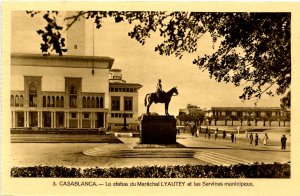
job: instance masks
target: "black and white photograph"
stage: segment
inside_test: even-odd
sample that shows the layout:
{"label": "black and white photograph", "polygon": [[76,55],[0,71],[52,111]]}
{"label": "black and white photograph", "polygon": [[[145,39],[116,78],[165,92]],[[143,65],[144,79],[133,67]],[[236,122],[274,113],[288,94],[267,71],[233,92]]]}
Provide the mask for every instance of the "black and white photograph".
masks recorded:
{"label": "black and white photograph", "polygon": [[[297,122],[297,90],[298,78],[296,64],[300,62],[294,47],[299,47],[299,3],[293,3],[214,3],[184,2],[172,3],[127,3],[116,4],[86,3],[79,4],[65,3],[41,4],[36,7],[29,4],[5,4],[4,21],[2,25],[4,42],[7,48],[2,47],[3,64],[2,69],[2,155],[1,159],[4,195],[34,195],[53,194],[92,195],[113,192],[117,195],[136,194],[139,189],[145,190],[138,195],[155,194],[154,190],[161,194],[179,189],[178,194],[188,192],[202,194],[210,190],[219,192],[246,195],[267,187],[275,190],[260,191],[260,195],[284,194],[284,184],[295,190],[296,162],[299,136]],[[31,188],[25,186],[29,180]]]}

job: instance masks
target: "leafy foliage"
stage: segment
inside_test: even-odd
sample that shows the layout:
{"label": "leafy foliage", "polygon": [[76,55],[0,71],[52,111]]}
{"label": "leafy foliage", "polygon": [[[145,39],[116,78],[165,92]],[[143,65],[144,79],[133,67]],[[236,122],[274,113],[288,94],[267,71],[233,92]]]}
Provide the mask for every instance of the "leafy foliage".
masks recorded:
{"label": "leafy foliage", "polygon": [[78,178],[290,178],[290,164],[281,164],[277,163],[271,164],[260,164],[256,164],[248,165],[242,164],[227,166],[194,165],[174,166],[149,166],[125,168],[89,168],[82,170],[79,168],[70,168],[58,166],[51,167],[49,166],[21,167],[13,167],[11,170],[11,177],[56,177],[63,178],[67,177]]}
{"label": "leafy foliage", "polygon": [[[290,31],[291,13],[250,13],[240,12],[236,13],[200,12],[156,12],[150,11],[138,12],[96,11],[81,11],[76,14],[65,19],[68,23],[67,30],[81,17],[88,19],[93,19],[97,29],[102,28],[102,22],[104,18],[113,18],[116,23],[127,22],[133,25],[133,30],[127,34],[141,44],[145,44],[147,38],[150,38],[152,33],[158,33],[164,40],[153,49],[162,55],[174,55],[181,59],[185,53],[193,53],[197,51],[198,45],[201,37],[208,33],[211,37],[216,48],[213,54],[207,54],[195,57],[193,63],[197,65],[202,70],[208,70],[210,77],[215,79],[219,82],[230,82],[237,86],[243,85],[244,89],[240,98],[243,100],[254,98],[259,99],[265,93],[271,96],[278,95],[287,95],[282,101],[282,107],[290,107],[290,93],[289,89],[291,81],[291,43],[290,41],[291,35]],[[62,28],[55,23],[55,13],[50,19],[50,11],[43,16],[47,23],[45,30],[37,30],[42,37],[41,51],[46,54],[51,48],[61,55],[65,50],[64,41],[59,32]],[[27,12],[32,16],[38,14],[38,12],[32,11]]]}

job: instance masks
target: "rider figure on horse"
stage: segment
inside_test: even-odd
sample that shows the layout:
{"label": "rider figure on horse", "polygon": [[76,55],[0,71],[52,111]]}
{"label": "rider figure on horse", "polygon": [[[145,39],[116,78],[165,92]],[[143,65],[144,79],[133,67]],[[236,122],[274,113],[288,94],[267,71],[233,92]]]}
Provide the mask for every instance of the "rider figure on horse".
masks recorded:
{"label": "rider figure on horse", "polygon": [[159,102],[161,100],[163,99],[163,95],[164,91],[162,89],[161,79],[158,80],[158,81],[156,94]]}

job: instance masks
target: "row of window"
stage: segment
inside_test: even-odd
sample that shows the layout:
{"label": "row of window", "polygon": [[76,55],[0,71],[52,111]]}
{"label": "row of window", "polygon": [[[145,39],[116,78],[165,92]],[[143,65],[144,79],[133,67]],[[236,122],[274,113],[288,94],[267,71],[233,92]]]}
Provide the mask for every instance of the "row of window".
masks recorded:
{"label": "row of window", "polygon": [[83,108],[104,108],[104,101],[103,97],[99,97],[101,98],[97,97],[96,98],[94,97],[85,97],[84,95],[83,100]]}
{"label": "row of window", "polygon": [[137,92],[137,89],[135,88],[122,88],[110,87],[109,90],[109,92]]}
{"label": "row of window", "polygon": [[[248,115],[254,115],[253,114],[257,117],[261,117],[261,112],[255,112],[252,114],[252,112],[247,112]],[[215,116],[221,116],[222,114],[222,112],[214,111],[213,114]],[[233,112],[229,111],[226,111],[225,114],[226,116],[230,116],[233,115]],[[243,112],[236,112],[236,116],[238,117],[242,117],[243,116]],[[265,112],[265,116],[270,117],[272,116],[272,112]],[[279,116],[282,114],[280,112],[276,112],[276,115]]]}
{"label": "row of window", "polygon": [[[120,97],[114,96],[112,96],[111,99],[111,110],[114,111],[120,111]],[[131,97],[124,97],[124,111],[132,111],[133,109],[133,98]]]}
{"label": "row of window", "polygon": [[[124,113],[111,113],[111,118],[124,118]],[[126,114],[128,113],[125,114],[126,118],[133,118],[133,114]]]}
{"label": "row of window", "polygon": [[64,107],[64,97],[62,96],[55,96],[57,97],[53,96],[52,97],[50,96],[43,96],[43,107]]}
{"label": "row of window", "polygon": [[24,103],[24,99],[23,95],[18,96],[20,95],[13,96],[15,95],[11,95],[10,105],[13,107],[23,107]]}

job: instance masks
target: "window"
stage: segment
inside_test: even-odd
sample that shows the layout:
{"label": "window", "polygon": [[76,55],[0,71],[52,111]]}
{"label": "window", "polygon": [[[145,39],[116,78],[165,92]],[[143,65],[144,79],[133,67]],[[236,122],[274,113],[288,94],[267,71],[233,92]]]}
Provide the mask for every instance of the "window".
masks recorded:
{"label": "window", "polygon": [[91,104],[90,97],[88,97],[87,100],[87,108],[90,108]]}
{"label": "window", "polygon": [[100,106],[99,97],[96,97],[96,108],[99,108]]}
{"label": "window", "polygon": [[91,99],[91,108],[95,108],[95,98],[93,96]]}
{"label": "window", "polygon": [[65,97],[61,96],[61,100],[60,107],[64,107],[64,98]]}
{"label": "window", "polygon": [[43,96],[43,107],[46,107],[47,101],[46,100],[46,96]]}
{"label": "window", "polygon": [[87,106],[87,104],[86,97],[83,97],[83,108],[86,108]]}
{"label": "window", "polygon": [[272,115],[272,113],[270,112],[266,112],[266,116],[269,117],[273,116]]}
{"label": "window", "polygon": [[22,94],[20,97],[20,107],[23,107],[24,103],[24,99]]}
{"label": "window", "polygon": [[261,117],[261,112],[255,112],[256,117]]}
{"label": "window", "polygon": [[51,103],[51,107],[55,107],[55,98],[56,97],[52,96]]}
{"label": "window", "polygon": [[132,111],[132,106],[133,98],[131,97],[124,97],[124,110],[127,111]]}
{"label": "window", "polygon": [[16,95],[15,100],[15,106],[18,107],[19,105],[19,97],[20,96]]}
{"label": "window", "polygon": [[111,97],[111,110],[116,111],[120,111],[120,97]]}
{"label": "window", "polygon": [[50,107],[50,96],[48,96],[47,99],[47,107]]}
{"label": "window", "polygon": [[10,104],[12,106],[14,106],[14,101],[15,103],[14,97],[15,96],[11,95]]}
{"label": "window", "polygon": [[244,114],[240,111],[238,111],[237,114],[238,117],[242,117],[243,115]]}
{"label": "window", "polygon": [[72,119],[73,118],[77,118],[77,113],[70,113]]}
{"label": "window", "polygon": [[29,84],[29,107],[37,107],[37,91],[36,84],[33,82]]}
{"label": "window", "polygon": [[226,111],[225,114],[227,116],[229,116],[233,113],[230,111]]}
{"label": "window", "polygon": [[84,113],[83,115],[84,119],[88,119],[90,115],[88,114],[90,113]]}
{"label": "window", "polygon": [[76,85],[71,85],[70,88],[70,107],[73,108],[77,108],[77,89]]}
{"label": "window", "polygon": [[58,95],[56,98],[55,104],[56,103],[55,107],[59,107],[60,104],[59,97]]}
{"label": "window", "polygon": [[100,108],[104,108],[104,101],[102,96],[100,99]]}

